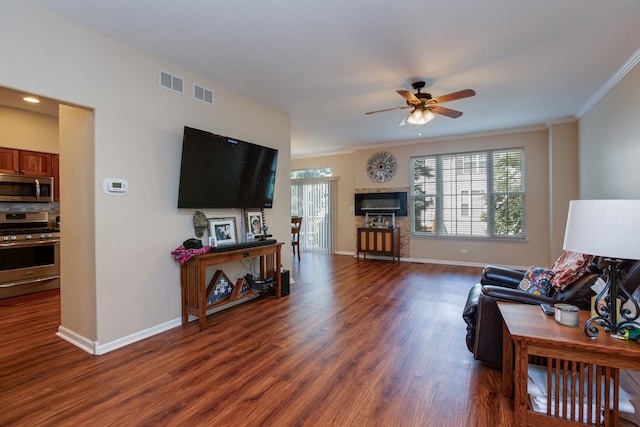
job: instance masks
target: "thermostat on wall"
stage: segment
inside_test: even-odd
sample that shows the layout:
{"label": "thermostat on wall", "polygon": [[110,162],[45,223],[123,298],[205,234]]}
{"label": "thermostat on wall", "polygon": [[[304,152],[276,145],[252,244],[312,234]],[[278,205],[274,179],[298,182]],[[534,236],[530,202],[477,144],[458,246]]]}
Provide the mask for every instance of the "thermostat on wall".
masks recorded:
{"label": "thermostat on wall", "polygon": [[118,178],[105,178],[103,182],[103,190],[105,194],[114,195],[126,195],[128,192],[128,184],[127,180]]}

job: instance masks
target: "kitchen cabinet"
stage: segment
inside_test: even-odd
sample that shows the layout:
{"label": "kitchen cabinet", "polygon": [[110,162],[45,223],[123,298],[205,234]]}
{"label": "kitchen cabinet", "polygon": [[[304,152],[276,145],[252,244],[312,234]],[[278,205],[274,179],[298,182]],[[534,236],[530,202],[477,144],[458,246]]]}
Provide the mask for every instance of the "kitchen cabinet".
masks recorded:
{"label": "kitchen cabinet", "polygon": [[4,173],[19,174],[33,176],[52,176],[52,154],[48,153],[14,149],[6,148],[0,148],[0,172]]}
{"label": "kitchen cabinet", "polygon": [[15,174],[19,173],[19,150],[12,149],[6,148],[0,148],[0,173],[6,173]]}
{"label": "kitchen cabinet", "polygon": [[357,231],[357,257],[359,261],[361,251],[366,259],[366,253],[378,255],[391,256],[393,261],[400,258],[400,230],[397,228],[359,227]]}
{"label": "kitchen cabinet", "polygon": [[32,176],[52,176],[51,159],[52,154],[48,153],[20,150],[19,155],[20,174]]}

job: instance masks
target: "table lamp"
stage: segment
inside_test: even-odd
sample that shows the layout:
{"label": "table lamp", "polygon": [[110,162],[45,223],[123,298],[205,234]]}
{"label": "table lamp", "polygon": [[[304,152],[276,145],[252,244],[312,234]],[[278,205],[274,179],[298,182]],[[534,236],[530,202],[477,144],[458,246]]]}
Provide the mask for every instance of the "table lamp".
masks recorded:
{"label": "table lamp", "polygon": [[[640,314],[638,303],[624,288],[618,286],[620,279],[620,265],[624,259],[640,260],[640,200],[575,200],[570,202],[563,249],[569,251],[604,257],[606,265],[603,274],[606,278],[606,287],[596,296],[593,309],[596,314],[585,323],[584,331],[587,336],[594,338],[598,335],[598,326],[603,327],[605,331],[622,337],[630,329],[640,329],[640,324],[636,322]],[[633,308],[622,307],[627,301],[631,301]],[[619,308],[615,305],[620,298]]]}

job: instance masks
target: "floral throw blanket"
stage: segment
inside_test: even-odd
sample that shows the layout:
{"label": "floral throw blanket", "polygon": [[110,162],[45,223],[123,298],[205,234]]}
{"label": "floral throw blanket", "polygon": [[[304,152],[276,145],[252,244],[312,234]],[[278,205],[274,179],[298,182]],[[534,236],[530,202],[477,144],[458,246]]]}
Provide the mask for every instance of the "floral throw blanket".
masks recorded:
{"label": "floral throw blanket", "polygon": [[182,265],[188,261],[191,257],[209,252],[212,247],[208,245],[198,249],[187,249],[182,245],[171,252],[175,260],[179,262],[180,265]]}
{"label": "floral throw blanket", "polygon": [[554,263],[550,269],[556,274],[551,279],[551,284],[555,289],[557,291],[562,291],[569,285],[582,276],[594,259],[593,255],[584,254],[575,252],[564,251],[558,259]]}

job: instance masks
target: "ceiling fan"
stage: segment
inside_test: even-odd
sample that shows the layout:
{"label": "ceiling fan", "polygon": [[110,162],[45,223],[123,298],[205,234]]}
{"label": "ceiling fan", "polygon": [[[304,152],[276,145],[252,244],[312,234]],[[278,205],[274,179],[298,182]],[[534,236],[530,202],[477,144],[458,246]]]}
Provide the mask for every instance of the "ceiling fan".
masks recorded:
{"label": "ceiling fan", "polygon": [[400,122],[399,126],[410,124],[422,125],[428,122],[434,118],[434,114],[438,114],[453,118],[459,118],[463,113],[459,111],[443,107],[438,104],[474,96],[476,92],[471,89],[467,89],[432,98],[432,94],[420,92],[425,86],[425,81],[418,81],[411,84],[413,89],[417,91],[415,94],[408,90],[397,90],[396,92],[405,98],[407,105],[399,107],[390,108],[368,112],[364,114],[371,114],[395,110],[412,108],[413,110]]}

